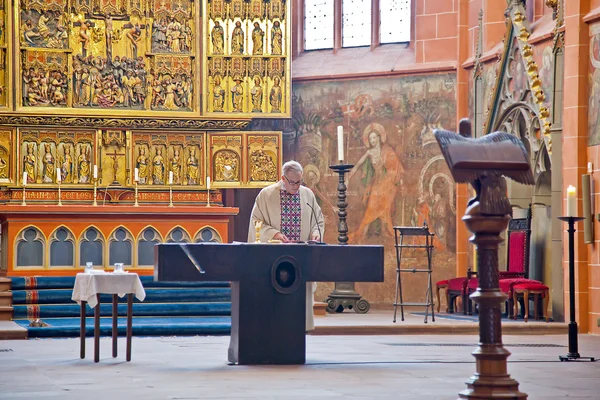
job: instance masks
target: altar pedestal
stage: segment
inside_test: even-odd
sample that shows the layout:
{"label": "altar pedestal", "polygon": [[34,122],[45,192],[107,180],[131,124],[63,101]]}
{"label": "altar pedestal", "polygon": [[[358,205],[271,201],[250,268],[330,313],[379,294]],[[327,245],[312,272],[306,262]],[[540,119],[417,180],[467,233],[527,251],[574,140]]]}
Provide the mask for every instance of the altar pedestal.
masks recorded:
{"label": "altar pedestal", "polygon": [[99,207],[76,205],[27,205],[0,205],[0,222],[2,226],[2,266],[9,276],[73,276],[82,271],[86,262],[95,259],[94,266],[112,270],[113,262],[123,262],[126,269],[144,275],[153,275],[153,257],[152,246],[157,243],[176,242],[229,242],[229,231],[233,217],[239,212],[237,207],[224,207],[184,206],[177,207],[159,206],[142,206],[138,207],[114,205]]}

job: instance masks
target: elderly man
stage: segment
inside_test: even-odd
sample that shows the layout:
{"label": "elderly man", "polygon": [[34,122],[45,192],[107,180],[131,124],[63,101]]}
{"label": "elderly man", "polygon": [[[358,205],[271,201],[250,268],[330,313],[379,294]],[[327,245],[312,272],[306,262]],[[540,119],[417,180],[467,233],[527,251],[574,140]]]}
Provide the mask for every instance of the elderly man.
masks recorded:
{"label": "elderly man", "polygon": [[[324,230],[324,220],[322,212],[312,191],[308,188],[302,185],[303,168],[297,161],[289,161],[282,166],[282,180],[261,190],[256,199],[251,215],[248,242],[255,242],[256,238],[255,224],[261,221],[260,240],[264,243],[274,239],[285,243],[304,242],[309,241],[321,241]],[[316,288],[316,283],[307,283],[306,331],[314,329],[314,318],[313,314],[314,292]]]}

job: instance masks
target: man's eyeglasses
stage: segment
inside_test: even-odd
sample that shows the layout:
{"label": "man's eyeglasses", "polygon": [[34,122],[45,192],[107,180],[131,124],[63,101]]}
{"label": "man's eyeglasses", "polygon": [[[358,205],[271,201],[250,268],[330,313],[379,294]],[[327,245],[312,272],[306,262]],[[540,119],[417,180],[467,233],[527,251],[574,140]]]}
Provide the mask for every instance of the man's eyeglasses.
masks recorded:
{"label": "man's eyeglasses", "polygon": [[303,182],[302,180],[296,181],[290,181],[288,177],[284,175],[283,176],[288,183],[289,184],[292,186],[298,186],[302,184]]}

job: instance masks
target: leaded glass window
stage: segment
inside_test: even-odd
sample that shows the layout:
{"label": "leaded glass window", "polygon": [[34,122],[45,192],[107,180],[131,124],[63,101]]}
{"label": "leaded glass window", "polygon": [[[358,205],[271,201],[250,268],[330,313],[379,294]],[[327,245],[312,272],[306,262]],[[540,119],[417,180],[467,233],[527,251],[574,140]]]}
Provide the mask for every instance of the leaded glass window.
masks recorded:
{"label": "leaded glass window", "polygon": [[342,6],[342,46],[346,47],[367,46],[371,44],[371,13],[372,7],[371,0],[344,0]]}
{"label": "leaded glass window", "polygon": [[305,41],[304,46],[305,50],[328,49],[333,48],[334,40],[334,0],[305,0],[305,6],[304,37]]}
{"label": "leaded glass window", "polygon": [[[380,0],[380,43],[384,44],[389,43],[408,42],[410,41],[411,22],[411,0]],[[440,1],[444,0],[436,0]]]}

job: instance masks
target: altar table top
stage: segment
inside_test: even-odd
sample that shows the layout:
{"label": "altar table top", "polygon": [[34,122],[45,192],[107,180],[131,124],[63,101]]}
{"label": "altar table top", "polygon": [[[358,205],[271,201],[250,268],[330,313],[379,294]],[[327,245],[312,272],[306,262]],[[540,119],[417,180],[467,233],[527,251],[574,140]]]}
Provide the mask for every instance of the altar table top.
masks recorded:
{"label": "altar table top", "polygon": [[102,271],[97,271],[93,273],[77,273],[72,296],[72,300],[79,304],[83,301],[87,302],[93,309],[98,303],[96,294],[118,294],[121,298],[126,294],[134,294],[137,299],[141,301],[145,299],[146,294],[138,274],[129,272],[119,273],[109,273]]}

